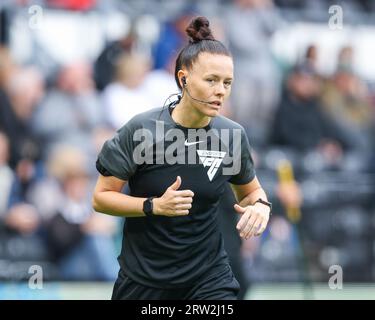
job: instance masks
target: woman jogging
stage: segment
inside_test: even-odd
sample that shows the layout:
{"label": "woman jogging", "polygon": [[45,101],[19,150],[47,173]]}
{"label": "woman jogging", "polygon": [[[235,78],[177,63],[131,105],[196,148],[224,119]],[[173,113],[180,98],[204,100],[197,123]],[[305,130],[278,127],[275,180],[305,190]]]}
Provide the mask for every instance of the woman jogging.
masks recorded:
{"label": "woman jogging", "polygon": [[[165,108],[158,108],[136,115],[118,131],[114,138],[105,143],[98,157],[97,168],[100,173],[93,197],[93,207],[97,212],[126,217],[121,254],[119,258],[120,270],[113,292],[112,299],[236,299],[240,287],[229,265],[217,219],[218,206],[228,181],[233,188],[238,202],[234,207],[241,217],[234,232],[239,232],[241,237],[247,239],[264,231],[268,223],[271,206],[255,174],[249,143],[243,128],[238,124],[220,115],[219,111],[224,101],[229,96],[233,79],[233,62],[230,53],[222,43],[213,38],[207,18],[199,17],[194,19],[186,29],[190,41],[181,51],[176,61],[175,78],[183,96]],[[127,183],[129,188],[128,195],[121,192]]]}

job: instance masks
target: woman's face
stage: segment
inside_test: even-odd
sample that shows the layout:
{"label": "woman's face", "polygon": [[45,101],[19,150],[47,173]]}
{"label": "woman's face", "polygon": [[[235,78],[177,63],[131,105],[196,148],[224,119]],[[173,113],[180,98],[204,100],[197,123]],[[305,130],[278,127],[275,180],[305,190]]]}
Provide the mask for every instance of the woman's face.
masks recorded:
{"label": "woman's face", "polygon": [[[231,57],[225,55],[215,54],[205,52],[199,54],[197,59],[190,70],[181,70],[181,76],[185,76],[186,80],[186,84],[185,88],[188,90],[188,94],[184,93],[187,97],[191,105],[200,113],[205,116],[213,117],[217,116],[224,102],[230,95],[233,78],[233,61]],[[191,98],[198,99],[209,103],[200,103]]]}

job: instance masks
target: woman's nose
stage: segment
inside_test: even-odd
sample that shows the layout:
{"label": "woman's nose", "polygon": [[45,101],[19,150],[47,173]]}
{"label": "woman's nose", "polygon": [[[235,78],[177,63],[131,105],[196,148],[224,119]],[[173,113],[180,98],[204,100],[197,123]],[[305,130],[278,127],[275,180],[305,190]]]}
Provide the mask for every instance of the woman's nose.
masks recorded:
{"label": "woman's nose", "polygon": [[224,84],[219,83],[215,88],[215,95],[219,95],[221,96],[225,95],[225,89]]}

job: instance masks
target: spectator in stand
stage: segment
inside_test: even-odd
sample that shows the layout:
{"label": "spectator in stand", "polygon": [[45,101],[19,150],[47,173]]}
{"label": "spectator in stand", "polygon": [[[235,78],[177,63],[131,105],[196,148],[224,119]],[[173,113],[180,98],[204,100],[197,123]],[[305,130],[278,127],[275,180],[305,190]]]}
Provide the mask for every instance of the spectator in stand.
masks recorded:
{"label": "spectator in stand", "polygon": [[305,55],[303,58],[302,64],[303,64],[308,68],[314,73],[318,75],[319,74],[317,66],[318,53],[318,49],[316,45],[312,44],[308,46],[306,50]]}
{"label": "spectator in stand", "polygon": [[160,34],[158,40],[153,49],[153,53],[154,69],[163,69],[167,68],[171,63],[176,56],[187,40],[186,32],[185,31],[186,27],[193,17],[197,15],[194,11],[193,7],[189,5],[185,8],[173,19],[169,21],[162,25]]}
{"label": "spectator in stand", "polygon": [[322,96],[322,102],[325,112],[329,117],[342,130],[347,132],[351,136],[356,149],[366,151],[370,150],[374,142],[372,138],[374,134],[375,114],[371,106],[370,97],[366,84],[355,74],[352,61],[353,59],[353,49],[350,47],[345,47],[339,52],[338,66],[336,71],[332,78],[326,81]]}
{"label": "spectator in stand", "polygon": [[108,44],[100,54],[94,64],[94,77],[96,85],[96,88],[100,91],[104,90],[106,86],[115,80],[116,67],[118,60],[123,54],[127,54],[131,53],[134,49],[136,42],[136,37],[133,29],[131,29],[129,33],[117,41],[114,41]]}
{"label": "spectator in stand", "polygon": [[316,75],[309,69],[304,66],[297,66],[287,77],[286,89],[278,109],[275,116],[272,134],[271,135],[271,143],[275,144],[288,146],[302,152],[318,149],[324,152],[334,153],[336,158],[340,158],[344,149],[345,150],[352,147],[350,137],[334,125],[324,114],[319,103],[320,85],[320,81]]}
{"label": "spectator in stand", "polygon": [[144,88],[153,106],[161,106],[165,103],[167,98],[174,94],[179,94],[179,89],[177,88],[174,76],[174,61],[176,60],[176,56],[173,55],[168,63],[163,67],[165,68],[151,70],[147,75],[144,82]]}
{"label": "spectator in stand", "polygon": [[[115,280],[117,273],[117,262],[113,236],[116,230],[116,219],[93,213],[90,200],[91,188],[86,156],[81,150],[71,146],[59,146],[54,150],[49,159],[48,165],[50,176],[57,180],[59,189],[54,191],[60,192],[60,202],[55,205],[55,211],[47,222],[47,241],[52,259],[58,263],[62,278],[66,280],[101,280],[106,281]],[[49,194],[50,190],[45,190],[45,197]]]}
{"label": "spectator in stand", "polygon": [[144,84],[145,78],[149,70],[150,62],[148,58],[143,55],[136,53],[129,54],[125,54],[119,58],[116,68],[116,76],[115,81],[106,87],[102,94],[103,107],[107,116],[107,120],[114,129],[118,129],[122,126],[135,115],[141,112],[149,109],[153,106],[148,95],[148,91],[145,89]]}
{"label": "spectator in stand", "polygon": [[52,88],[47,94],[41,106],[37,109],[33,122],[34,129],[46,142],[46,149],[48,154],[50,148],[62,142],[75,145],[88,152],[92,150],[91,137],[92,133],[95,128],[103,123],[103,113],[94,86],[91,67],[87,62],[78,62],[62,67],[56,79],[56,87]]}
{"label": "spectator in stand", "polygon": [[[1,259],[14,261],[15,259],[28,260],[34,260],[43,259],[46,253],[46,247],[44,246],[42,234],[43,226],[40,215],[35,206],[26,202],[26,198],[14,196],[15,190],[14,186],[17,185],[19,178],[14,171],[10,168],[9,163],[10,150],[8,138],[5,134],[0,132],[0,233],[2,248],[0,253]],[[18,202],[15,201],[17,197]]]}
{"label": "spectator in stand", "polygon": [[43,81],[38,71],[32,67],[15,69],[13,73],[9,76],[8,81],[5,85],[4,91],[0,95],[0,130],[4,131],[12,142],[10,146],[10,163],[13,169],[20,164],[22,160],[34,161],[40,158],[41,150],[41,143],[33,131],[30,123],[36,108],[44,93],[44,86]]}

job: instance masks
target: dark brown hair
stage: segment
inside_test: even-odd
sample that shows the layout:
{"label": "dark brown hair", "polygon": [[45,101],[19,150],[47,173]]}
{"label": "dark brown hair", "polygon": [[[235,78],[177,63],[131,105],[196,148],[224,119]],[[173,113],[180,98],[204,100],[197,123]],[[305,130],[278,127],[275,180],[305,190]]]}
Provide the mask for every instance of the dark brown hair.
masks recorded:
{"label": "dark brown hair", "polygon": [[203,52],[208,52],[214,54],[219,54],[228,56],[232,56],[231,55],[228,49],[219,41],[215,39],[209,27],[209,22],[206,17],[198,17],[194,18],[186,29],[186,32],[189,37],[189,42],[180,52],[176,60],[175,73],[175,80],[177,85],[181,90],[182,88],[177,75],[178,71],[185,67],[189,69],[192,67],[193,62],[197,59],[199,54]]}

